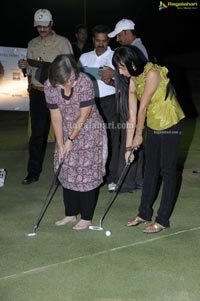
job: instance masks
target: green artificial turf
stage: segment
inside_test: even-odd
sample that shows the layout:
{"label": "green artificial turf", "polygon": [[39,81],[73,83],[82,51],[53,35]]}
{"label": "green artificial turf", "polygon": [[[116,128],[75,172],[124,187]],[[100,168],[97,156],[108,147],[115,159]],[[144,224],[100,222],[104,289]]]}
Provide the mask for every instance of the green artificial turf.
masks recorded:
{"label": "green artificial turf", "polygon": [[[28,112],[12,112],[0,111],[0,168],[6,168],[8,173],[4,188],[0,188],[0,301],[7,301],[127,301],[200,301],[200,296],[200,241],[199,237],[200,229],[199,215],[200,209],[199,197],[200,185],[200,174],[192,171],[200,171],[200,144],[198,131],[200,123],[200,118],[191,118],[186,120],[177,173],[179,191],[175,207],[171,219],[171,227],[157,234],[146,234],[142,233],[144,225],[129,229],[125,225],[129,219],[136,215],[141,195],[140,191],[133,194],[119,194],[103,223],[104,231],[73,231],[72,224],[62,227],[56,227],[53,222],[63,217],[64,211],[62,200],[62,191],[60,187],[45,214],[35,237],[27,238],[25,234],[32,231],[50,186],[53,175],[53,156],[54,144],[48,144],[43,170],[40,180],[36,183],[27,186],[20,184],[26,173],[28,138],[27,128]],[[92,224],[97,225],[111,196],[105,184],[100,190],[99,200]],[[160,198],[160,192],[154,207],[154,217]],[[109,237],[105,236],[105,230],[110,230],[113,234]]]}

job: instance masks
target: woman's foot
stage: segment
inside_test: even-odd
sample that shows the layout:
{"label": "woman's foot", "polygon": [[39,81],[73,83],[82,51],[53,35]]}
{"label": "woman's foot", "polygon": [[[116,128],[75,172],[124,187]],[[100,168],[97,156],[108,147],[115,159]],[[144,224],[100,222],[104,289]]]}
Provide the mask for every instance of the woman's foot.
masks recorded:
{"label": "woman's foot", "polygon": [[158,223],[154,222],[154,223],[150,225],[143,230],[144,233],[157,233],[167,228]]}
{"label": "woman's foot", "polygon": [[142,223],[146,223],[147,221],[143,219],[138,216],[137,217],[133,219],[133,220],[128,222],[127,225],[127,227],[131,227],[136,226]]}
{"label": "woman's foot", "polygon": [[71,223],[76,221],[76,216],[65,216],[63,219],[56,222],[55,221],[55,225],[60,226],[67,225],[65,224]]}
{"label": "woman's foot", "polygon": [[75,230],[83,230],[89,228],[90,224],[91,226],[91,221],[90,220],[86,220],[80,219],[80,221],[72,228]]}

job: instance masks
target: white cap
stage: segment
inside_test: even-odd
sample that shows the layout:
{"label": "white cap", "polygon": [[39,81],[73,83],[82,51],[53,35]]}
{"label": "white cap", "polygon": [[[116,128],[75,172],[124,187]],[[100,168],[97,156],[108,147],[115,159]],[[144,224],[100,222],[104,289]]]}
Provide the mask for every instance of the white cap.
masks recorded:
{"label": "white cap", "polygon": [[53,21],[52,18],[52,16],[49,10],[45,9],[40,9],[36,11],[34,15],[34,27],[41,26],[49,26],[49,23]]}
{"label": "white cap", "polygon": [[128,19],[123,19],[119,21],[116,25],[114,31],[110,32],[108,35],[109,38],[113,38],[114,37],[118,34],[124,30],[134,30],[135,28],[135,24],[132,20]]}

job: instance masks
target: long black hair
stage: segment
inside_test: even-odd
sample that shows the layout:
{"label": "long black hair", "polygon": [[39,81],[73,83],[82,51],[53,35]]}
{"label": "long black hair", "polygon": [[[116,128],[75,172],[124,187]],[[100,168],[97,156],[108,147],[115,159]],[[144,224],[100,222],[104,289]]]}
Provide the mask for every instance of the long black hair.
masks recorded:
{"label": "long black hair", "polygon": [[131,76],[137,76],[141,74],[144,70],[145,65],[148,61],[147,59],[139,48],[135,46],[131,45],[126,45],[128,46],[122,46],[115,49],[114,54],[112,59],[112,63],[115,68],[115,83],[117,94],[118,106],[118,110],[124,122],[128,119],[128,99],[129,81],[130,79],[122,75],[120,75],[119,70],[119,66],[126,66],[126,67],[128,71]]}
{"label": "long black hair", "polygon": [[[128,119],[128,101],[129,81],[131,79],[119,74],[119,66],[126,66],[128,71],[131,76],[139,76],[144,70],[145,65],[150,61],[145,57],[143,53],[138,47],[131,45],[122,46],[115,49],[114,54],[112,60],[113,65],[115,68],[115,83],[117,93],[118,107],[119,112],[124,122]],[[167,86],[166,90],[165,101],[168,97],[171,97],[176,94],[175,90],[170,81]]]}

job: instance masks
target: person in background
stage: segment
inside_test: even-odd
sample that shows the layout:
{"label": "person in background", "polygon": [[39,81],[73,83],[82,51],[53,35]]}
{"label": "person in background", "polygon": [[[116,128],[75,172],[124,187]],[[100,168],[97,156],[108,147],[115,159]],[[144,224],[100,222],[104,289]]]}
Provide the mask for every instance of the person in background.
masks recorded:
{"label": "person in background", "polygon": [[30,111],[31,127],[31,135],[29,141],[29,158],[27,168],[28,173],[22,182],[22,184],[30,184],[38,180],[42,170],[43,161],[44,159],[50,126],[50,115],[46,103],[44,92],[44,82],[47,78],[48,74],[48,67],[58,54],[73,54],[72,47],[70,41],[66,38],[57,34],[52,30],[53,22],[52,16],[50,11],[46,9],[38,9],[34,15],[34,27],[36,27],[39,36],[31,40],[28,44],[26,60],[19,60],[18,65],[22,70],[27,72],[29,84]]}
{"label": "person in background", "polygon": [[86,229],[90,226],[96,205],[98,194],[98,189],[103,180],[105,173],[105,166],[107,159],[107,137],[105,124],[95,104],[95,95],[92,81],[89,76],[84,73],[80,72],[75,60],[69,55],[58,55],[49,67],[49,79],[45,83],[45,93],[47,105],[50,110],[51,119],[56,139],[56,144],[54,158],[54,167],[56,171],[61,159],[64,158],[64,162],[59,176],[59,180],[63,188],[63,196],[65,208],[65,214],[64,218],[56,222],[57,227],[76,221],[76,217],[80,214],[81,218],[73,228],[75,230],[81,230]]}
{"label": "person in background", "polygon": [[[183,127],[183,121],[185,115],[177,100],[175,91],[167,75],[169,70],[165,67],[150,63],[138,47],[129,45],[117,48],[113,56],[113,64],[116,70],[116,87],[120,90],[119,101],[120,111],[127,123],[126,136],[125,160],[127,161],[132,149],[138,149],[142,145],[143,139],[143,130],[146,123],[147,128],[146,133],[145,156],[146,159],[142,195],[138,215],[132,220],[128,222],[127,226],[132,227],[152,220],[153,212],[153,205],[156,199],[159,179],[162,175],[162,189],[161,200],[155,220],[152,224],[147,225],[143,232],[148,233],[157,233],[170,226],[169,220],[175,203],[176,173],[176,167],[181,140]],[[138,111],[137,109],[137,99],[140,103]],[[134,154],[132,158],[134,161]]]}
{"label": "person in background", "polygon": [[132,20],[128,19],[121,19],[121,20],[117,22],[113,31],[108,34],[109,38],[113,38],[116,37],[116,41],[121,45],[133,45],[137,47],[142,51],[146,58],[148,58],[148,53],[141,39],[141,38],[138,37],[135,28],[135,24]]}
{"label": "person in background", "polygon": [[110,32],[110,28],[106,25],[96,25],[92,31],[94,50],[81,55],[79,60],[81,67],[92,67],[101,68],[99,71],[99,77],[94,84],[97,83],[96,96],[96,102],[99,110],[102,115],[107,126],[108,142],[108,156],[107,169],[106,180],[108,185],[108,189],[111,193],[115,188],[118,177],[117,173],[118,167],[119,139],[118,122],[117,103],[115,95],[115,88],[110,85],[106,84],[101,78],[101,72],[102,68],[106,68],[110,67],[113,68],[112,61],[113,52],[109,46],[108,47],[109,42],[108,33]]}
{"label": "person in background", "polygon": [[[135,28],[135,24],[132,20],[128,19],[122,19],[115,25],[115,29],[107,35],[110,39],[116,37],[116,41],[121,45],[133,45],[139,48],[143,53],[148,60],[148,53],[141,39],[137,35]],[[135,191],[142,188],[144,167],[144,147],[141,145],[140,150],[137,154],[137,158],[134,163],[130,167],[126,177],[120,189],[121,193],[125,192],[129,192],[131,193]],[[125,150],[126,132],[125,128],[121,127],[119,160],[118,173],[120,175],[125,165],[124,154]],[[113,85],[114,83],[114,70],[110,69],[106,70],[102,72],[102,80]],[[125,122],[120,115],[120,120],[123,125]]]}
{"label": "person in background", "polygon": [[91,51],[93,49],[93,45],[92,44],[88,42],[88,28],[86,24],[78,24],[75,28],[75,33],[76,41],[72,42],[72,46],[75,60],[78,61],[81,54],[87,52]]}

